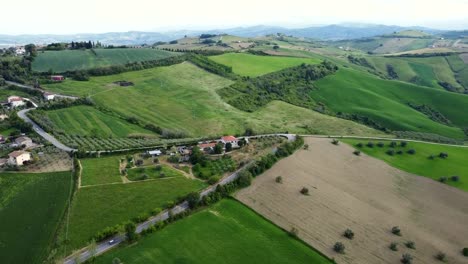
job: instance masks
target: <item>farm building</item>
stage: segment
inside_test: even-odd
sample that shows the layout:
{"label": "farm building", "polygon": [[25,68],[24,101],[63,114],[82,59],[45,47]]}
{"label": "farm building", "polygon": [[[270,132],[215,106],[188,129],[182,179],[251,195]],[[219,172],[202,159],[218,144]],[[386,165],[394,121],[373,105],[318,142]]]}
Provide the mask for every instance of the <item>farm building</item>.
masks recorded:
{"label": "farm building", "polygon": [[216,142],[212,142],[210,143],[203,143],[198,145],[199,149],[205,152],[209,152],[213,151],[215,146],[216,146],[217,143]]}
{"label": "farm building", "polygon": [[24,99],[18,96],[9,96],[7,100],[11,107],[17,107],[25,105],[24,101],[22,100]]}
{"label": "farm building", "polygon": [[231,144],[233,148],[237,148],[239,147],[238,143],[239,141],[236,137],[232,136],[225,136],[221,137],[221,138],[220,142],[224,144],[228,143],[232,143]]}
{"label": "farm building", "polygon": [[29,152],[25,151],[14,151],[9,154],[9,158],[8,163],[11,165],[20,166],[24,164],[24,162],[29,161],[31,160],[31,156]]}
{"label": "farm building", "polygon": [[150,150],[152,151],[147,151],[148,154],[152,156],[159,156],[163,153],[159,150]]}
{"label": "farm building", "polygon": [[19,137],[15,139],[15,143],[19,146],[23,146],[24,144],[25,148],[32,147],[34,145],[31,138],[24,136],[20,137]]}
{"label": "farm building", "polygon": [[44,99],[48,101],[50,100],[54,100],[55,96],[56,95],[51,93],[45,92],[43,95]]}
{"label": "farm building", "polygon": [[64,79],[64,76],[60,75],[53,75],[49,78],[53,81],[58,81],[56,82],[64,81],[65,77]]}

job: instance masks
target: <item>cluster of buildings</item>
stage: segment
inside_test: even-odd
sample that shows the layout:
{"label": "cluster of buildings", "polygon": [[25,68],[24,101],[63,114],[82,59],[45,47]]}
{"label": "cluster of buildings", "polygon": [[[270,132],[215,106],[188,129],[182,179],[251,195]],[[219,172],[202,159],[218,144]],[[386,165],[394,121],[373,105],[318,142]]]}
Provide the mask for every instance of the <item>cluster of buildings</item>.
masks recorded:
{"label": "cluster of buildings", "polygon": [[[21,166],[28,162],[32,160],[31,153],[25,150],[35,146],[31,138],[24,136],[20,136],[15,139],[10,145],[10,147],[19,148],[21,149],[17,150],[16,150],[8,154],[8,159],[0,159],[0,166],[8,165],[13,166]],[[4,143],[5,140],[3,136],[0,136],[0,141]]]}
{"label": "cluster of buildings", "polygon": [[[33,102],[26,98],[23,98],[19,96],[14,95],[8,97],[6,102],[2,102],[2,105],[7,106],[11,107],[9,108],[14,108],[21,107],[25,106],[27,101],[30,101],[33,105],[37,107],[34,102]],[[55,98],[55,94],[47,92],[44,92],[43,95],[44,100],[49,101],[54,100]]]}

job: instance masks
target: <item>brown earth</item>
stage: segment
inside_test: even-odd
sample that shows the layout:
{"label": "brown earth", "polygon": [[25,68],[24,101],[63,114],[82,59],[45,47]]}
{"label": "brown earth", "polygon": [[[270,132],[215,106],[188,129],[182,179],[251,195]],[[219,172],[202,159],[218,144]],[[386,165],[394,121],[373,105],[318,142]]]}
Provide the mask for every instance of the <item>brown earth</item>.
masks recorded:
{"label": "brown earth", "polygon": [[[329,139],[318,139],[306,138],[310,150],[300,150],[293,155],[280,161],[271,169],[254,180],[251,186],[238,192],[236,198],[286,230],[296,227],[299,231],[299,237],[304,241],[339,263],[399,263],[403,253],[410,253],[414,258],[414,263],[442,263],[434,258],[439,251],[447,254],[448,263],[468,263],[468,258],[462,256],[461,251],[463,247],[468,247],[468,193],[462,191],[426,178],[410,174],[389,166],[384,162],[365,155],[359,156],[353,155],[353,148],[344,144],[337,146],[331,144]],[[338,240],[346,245],[346,254],[342,255],[334,252],[332,247]],[[352,241],[341,236],[346,228],[352,229],[356,235]],[[390,231],[393,226],[399,226],[403,232],[401,237],[393,235]],[[406,248],[403,243],[410,240],[415,241],[416,250]],[[395,252],[389,249],[390,242],[397,242],[399,250]],[[309,196],[302,195],[299,191],[303,186],[309,189]],[[284,178],[282,184],[275,182],[275,178],[280,175]]]}

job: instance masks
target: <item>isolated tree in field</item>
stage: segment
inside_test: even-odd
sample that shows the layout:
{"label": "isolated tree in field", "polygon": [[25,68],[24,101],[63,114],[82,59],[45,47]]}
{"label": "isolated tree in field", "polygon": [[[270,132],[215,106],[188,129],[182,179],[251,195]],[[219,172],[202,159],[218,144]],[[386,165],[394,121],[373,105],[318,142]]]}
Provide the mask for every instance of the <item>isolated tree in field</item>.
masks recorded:
{"label": "isolated tree in field", "polygon": [[245,170],[241,170],[243,171],[239,172],[239,177],[237,181],[240,188],[241,187],[246,187],[250,185],[251,183],[252,175],[249,171]]}
{"label": "isolated tree in field", "polygon": [[446,254],[442,252],[440,252],[435,256],[437,260],[444,262],[445,262],[447,261]]}
{"label": "isolated tree in field", "polygon": [[309,148],[309,145],[308,144],[304,144],[304,145],[303,149],[306,150],[310,149]]}
{"label": "isolated tree in field", "polygon": [[346,229],[343,234],[344,236],[345,237],[351,240],[354,238],[354,232],[350,229]]}
{"label": "isolated tree in field", "polygon": [[407,241],[405,244],[406,247],[411,249],[415,249],[415,243],[412,241]]}
{"label": "isolated tree in field", "polygon": [[362,148],[363,147],[363,143],[358,143],[355,145],[359,148]]}
{"label": "isolated tree in field", "polygon": [[391,141],[389,145],[391,148],[395,148],[397,146],[397,142],[393,141]]}
{"label": "isolated tree in field", "polygon": [[456,182],[460,181],[459,180],[459,176],[458,176],[454,175],[456,176],[451,176],[451,181]]}
{"label": "isolated tree in field", "polygon": [[278,183],[282,183],[283,181],[282,176],[277,176],[275,180],[277,184]]}
{"label": "isolated tree in field", "polygon": [[131,242],[135,241],[138,237],[138,236],[135,231],[136,231],[136,225],[132,222],[130,222],[125,225],[125,233],[127,238],[129,242]]}
{"label": "isolated tree in field", "polygon": [[232,151],[232,143],[226,143],[225,147],[225,151],[228,152]]}
{"label": "isolated tree in field", "polygon": [[389,247],[392,251],[398,251],[398,247],[396,242],[392,242]]}
{"label": "isolated tree in field", "polygon": [[278,45],[274,45],[273,48],[274,50],[278,50],[280,47]]}
{"label": "isolated tree in field", "polygon": [[448,158],[448,153],[444,152],[441,152],[439,155],[439,157],[444,159]]}
{"label": "isolated tree in field", "polygon": [[333,139],[331,143],[335,145],[339,145],[339,140],[335,139]]}
{"label": "isolated tree in field", "polygon": [[309,193],[309,189],[305,187],[303,187],[300,191],[300,193],[304,195],[308,195]]}
{"label": "isolated tree in field", "polygon": [[384,143],[382,142],[378,142],[377,145],[379,147],[384,147]]}
{"label": "isolated tree in field", "polygon": [[401,155],[403,154],[403,151],[402,150],[398,150],[397,152],[396,150],[396,154]]}
{"label": "isolated tree in field", "polygon": [[398,226],[394,226],[393,228],[392,226],[391,232],[396,235],[401,236],[401,231],[399,227]]}
{"label": "isolated tree in field", "polygon": [[372,142],[368,142],[366,145],[367,147],[372,148],[374,147],[374,143]]}
{"label": "isolated tree in field", "polygon": [[432,154],[428,156],[428,159],[433,160],[435,159],[435,155]]}
{"label": "isolated tree in field", "polygon": [[396,152],[392,149],[390,149],[386,151],[386,155],[387,154],[391,156],[393,156],[395,153]]}
{"label": "isolated tree in field", "polygon": [[443,183],[445,183],[447,181],[447,177],[443,176],[439,178],[439,181]]}
{"label": "isolated tree in field", "polygon": [[413,149],[411,149],[407,151],[407,153],[412,155],[416,153],[417,152]]}
{"label": "isolated tree in field", "polygon": [[411,255],[406,253],[407,254],[403,254],[402,257],[401,262],[404,264],[411,264],[413,260],[413,257]]}
{"label": "isolated tree in field", "polygon": [[340,242],[336,242],[333,247],[334,251],[341,254],[344,254],[345,250],[345,248],[344,244]]}
{"label": "isolated tree in field", "polygon": [[196,208],[200,200],[200,194],[197,192],[193,192],[189,194],[188,193],[187,198],[188,204],[191,209],[192,209]]}
{"label": "isolated tree in field", "polygon": [[407,142],[405,141],[401,141],[400,144],[401,147],[406,147],[407,146]]}
{"label": "isolated tree in field", "polygon": [[360,150],[354,150],[353,153],[354,155],[359,156],[360,156],[361,152]]}

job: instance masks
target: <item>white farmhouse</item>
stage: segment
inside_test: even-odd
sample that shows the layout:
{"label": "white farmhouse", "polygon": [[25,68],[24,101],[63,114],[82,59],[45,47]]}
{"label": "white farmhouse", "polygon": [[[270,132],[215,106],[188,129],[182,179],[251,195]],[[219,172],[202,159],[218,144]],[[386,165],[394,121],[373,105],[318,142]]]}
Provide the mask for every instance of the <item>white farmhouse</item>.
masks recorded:
{"label": "white farmhouse", "polygon": [[56,95],[51,93],[45,92],[43,95],[44,99],[48,101],[53,100],[54,100],[55,96]]}
{"label": "white farmhouse", "polygon": [[25,163],[23,162],[29,161],[31,160],[31,156],[29,152],[23,151],[15,151],[11,153],[10,152],[8,162],[10,165],[21,166]]}
{"label": "white farmhouse", "polygon": [[17,107],[25,105],[24,101],[22,100],[24,99],[18,96],[9,96],[7,100],[11,107]]}
{"label": "white farmhouse", "polygon": [[236,137],[232,136],[222,136],[220,142],[224,143],[222,144],[231,143],[232,147],[233,148],[237,148],[239,147],[238,143],[239,141]]}

